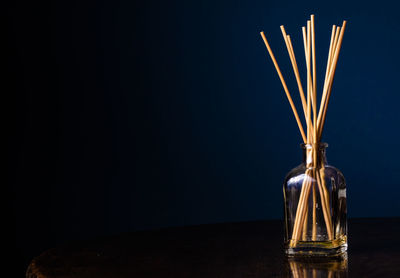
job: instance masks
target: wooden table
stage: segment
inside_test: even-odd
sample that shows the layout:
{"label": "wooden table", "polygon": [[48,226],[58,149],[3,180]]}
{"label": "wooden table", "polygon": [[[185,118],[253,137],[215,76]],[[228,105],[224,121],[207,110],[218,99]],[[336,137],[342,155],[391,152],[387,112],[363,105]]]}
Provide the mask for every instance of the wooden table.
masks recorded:
{"label": "wooden table", "polygon": [[286,261],[282,251],[282,223],[278,221],[267,221],[203,225],[127,233],[120,236],[76,243],[49,250],[34,259],[28,268],[26,277],[33,278],[100,277],[251,277],[400,277],[400,218],[380,218],[376,219],[349,219],[349,243],[348,260],[317,262],[319,261]]}

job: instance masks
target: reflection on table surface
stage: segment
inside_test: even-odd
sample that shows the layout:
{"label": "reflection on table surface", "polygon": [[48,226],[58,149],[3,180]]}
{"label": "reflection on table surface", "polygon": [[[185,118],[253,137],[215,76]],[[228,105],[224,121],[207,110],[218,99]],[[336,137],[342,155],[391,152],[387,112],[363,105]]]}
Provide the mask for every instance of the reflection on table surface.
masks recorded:
{"label": "reflection on table surface", "polygon": [[287,277],[300,278],[321,278],[328,277],[326,278],[348,277],[348,264],[347,253],[345,256],[338,258],[301,258],[297,259],[293,258],[288,258],[285,262],[287,273]]}
{"label": "reflection on table surface", "polygon": [[32,260],[27,272],[27,277],[34,278],[74,277],[79,278],[93,277],[100,278],[127,277],[219,277],[239,278],[250,277],[356,277],[370,277],[399,278],[400,268],[400,218],[379,218],[375,219],[349,219],[351,230],[349,237],[350,246],[347,259],[312,260],[298,259],[285,260],[282,245],[282,223],[278,221],[262,221],[239,223],[210,224],[204,225],[163,229],[152,231],[141,231],[92,240],[72,242],[67,245],[49,249]]}

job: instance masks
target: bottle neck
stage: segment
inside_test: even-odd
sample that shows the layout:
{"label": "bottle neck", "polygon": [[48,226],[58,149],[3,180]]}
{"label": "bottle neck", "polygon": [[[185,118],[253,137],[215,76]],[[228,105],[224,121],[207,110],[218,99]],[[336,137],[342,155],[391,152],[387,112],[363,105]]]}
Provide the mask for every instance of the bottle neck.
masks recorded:
{"label": "bottle neck", "polygon": [[329,145],[325,143],[321,143],[317,144],[302,144],[301,146],[303,150],[303,164],[305,164],[306,168],[309,168],[320,167],[327,164],[326,153],[326,147]]}

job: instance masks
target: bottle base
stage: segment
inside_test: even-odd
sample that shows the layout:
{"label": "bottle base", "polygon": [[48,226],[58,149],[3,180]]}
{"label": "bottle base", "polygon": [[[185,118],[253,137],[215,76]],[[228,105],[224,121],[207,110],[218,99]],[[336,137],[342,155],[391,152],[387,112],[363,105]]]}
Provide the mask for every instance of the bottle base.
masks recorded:
{"label": "bottle base", "polygon": [[301,241],[297,242],[294,246],[287,243],[285,245],[285,253],[288,258],[294,257],[327,257],[332,258],[336,257],[341,258],[345,257],[347,254],[347,236],[343,236],[339,238],[331,241]]}

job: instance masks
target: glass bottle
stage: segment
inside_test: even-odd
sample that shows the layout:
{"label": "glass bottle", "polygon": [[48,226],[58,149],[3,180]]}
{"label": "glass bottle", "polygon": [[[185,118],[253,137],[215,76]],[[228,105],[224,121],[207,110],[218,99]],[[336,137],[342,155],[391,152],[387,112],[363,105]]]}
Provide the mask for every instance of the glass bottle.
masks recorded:
{"label": "glass bottle", "polygon": [[343,174],[336,168],[327,164],[326,155],[327,143],[320,143],[318,144],[302,144],[303,154],[303,163],[289,172],[285,179],[283,188],[284,198],[284,232],[285,230],[284,241],[285,252],[288,257],[312,256],[317,257],[330,257],[341,256],[345,254],[347,250],[347,219],[346,196],[346,184]]}

